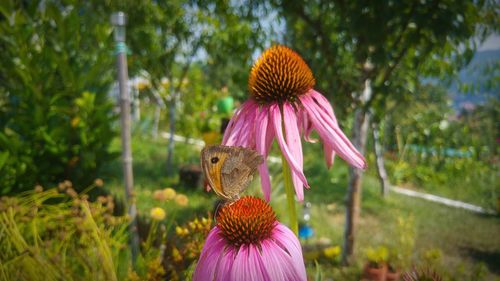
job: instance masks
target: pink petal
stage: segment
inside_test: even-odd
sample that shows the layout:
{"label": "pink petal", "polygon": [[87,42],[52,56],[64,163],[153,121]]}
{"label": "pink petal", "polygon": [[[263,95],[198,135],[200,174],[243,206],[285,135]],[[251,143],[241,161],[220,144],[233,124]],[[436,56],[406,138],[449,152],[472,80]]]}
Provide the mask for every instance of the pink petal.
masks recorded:
{"label": "pink petal", "polygon": [[268,239],[261,242],[262,249],[262,253],[261,257],[263,262],[264,267],[271,280],[284,280],[303,281],[307,280],[306,272],[304,263],[300,248],[300,244],[297,238],[290,230],[284,232],[282,228],[288,229],[287,228],[280,224],[275,228],[280,228],[277,230],[273,230],[272,239]]}
{"label": "pink petal", "polygon": [[[308,94],[313,98],[318,106],[332,119],[334,124],[338,125],[337,119],[336,118],[332,107],[328,99],[318,92],[312,89],[311,89]],[[331,146],[326,143],[323,144],[325,160],[327,164],[328,169],[329,167],[330,169],[333,164],[335,155],[335,152]],[[311,126],[312,128],[312,123]]]}
{"label": "pink petal", "polygon": [[263,106],[261,111],[265,111],[266,117],[268,121],[267,122],[266,134],[265,141],[265,150],[263,155],[266,157],[268,156],[271,148],[271,146],[275,136],[273,128],[274,128],[272,123],[269,118],[270,114],[270,107],[268,106]]}
{"label": "pink petal", "polygon": [[247,110],[246,117],[242,126],[239,134],[233,146],[241,146],[253,149],[255,149],[255,129],[256,119],[258,112],[258,107],[252,107]]}
{"label": "pink petal", "polygon": [[230,146],[240,146],[251,147],[251,143],[253,139],[251,135],[253,132],[253,126],[255,123],[255,118],[258,111],[259,106],[256,102],[252,100],[247,100],[235,114],[232,118],[226,130],[224,135],[222,144]]}
{"label": "pink petal", "polygon": [[281,113],[278,104],[274,104],[270,106],[271,116],[277,141],[284,156],[290,166],[292,173],[295,173],[306,187],[308,186],[307,181],[303,173],[301,165],[297,162],[293,156],[294,154],[290,150],[284,138],[282,128],[282,122]]}
{"label": "pink petal", "polygon": [[293,264],[294,264],[293,268],[297,271],[297,275],[302,276],[305,278],[306,274],[301,245],[295,234],[287,227],[280,223],[274,228],[272,236],[276,242],[282,244],[287,250],[291,258]]}
{"label": "pink petal", "polygon": [[221,256],[223,255],[226,244],[225,240],[220,234],[220,230],[216,227],[210,231],[203,248],[198,262],[195,270],[193,274],[193,281],[204,280],[210,280],[214,279],[216,271],[215,271],[219,262]]}
{"label": "pink petal", "polygon": [[232,131],[235,129],[235,124],[237,120],[241,117],[241,113],[243,110],[245,108],[250,105],[250,102],[246,102],[242,104],[240,108],[237,109],[231,118],[225,131],[224,134],[223,138],[222,143],[226,143],[228,140],[229,136],[236,134]]}
{"label": "pink petal", "polygon": [[[271,125],[269,121],[269,109],[267,106],[263,106],[256,119],[255,137],[256,139],[256,151],[258,152],[266,158],[268,154],[273,138],[273,133]],[[265,197],[266,201],[270,202],[271,186],[269,172],[266,161],[265,161],[258,167],[261,180],[261,187]]]}
{"label": "pink petal", "polygon": [[332,119],[334,123],[334,124],[338,125],[337,119],[336,118],[332,107],[328,99],[318,92],[312,89],[308,92],[313,99],[314,99],[321,109],[329,115]]}
{"label": "pink petal", "polygon": [[300,244],[296,236],[284,225],[277,223],[271,235],[270,239],[263,240],[259,246],[251,244],[238,247],[228,245],[219,228],[215,227],[211,230],[207,238],[197,265],[193,274],[193,281],[208,280],[237,281],[266,281],[281,280],[302,281],[307,280]]}
{"label": "pink petal", "polygon": [[308,95],[302,95],[300,99],[305,109],[308,113],[311,121],[314,127],[324,142],[331,146],[339,155],[341,157],[355,167],[365,169],[366,167],[366,161],[362,155],[357,150],[341,130],[335,120],[317,104],[313,98]]}
{"label": "pink petal", "polygon": [[326,163],[328,168],[332,168],[331,167],[333,164],[335,156],[335,153],[333,149],[328,143],[324,142],[323,145],[324,154],[325,160]]}
{"label": "pink petal", "polygon": [[244,245],[240,246],[238,253],[235,258],[231,270],[231,277],[230,279],[234,281],[238,280],[245,281],[272,281],[268,275],[263,264],[259,249],[255,245],[252,244],[248,245]]}
{"label": "pink petal", "polygon": [[[297,126],[297,119],[294,108],[286,101],[283,105],[283,116],[285,128],[286,136],[286,141],[287,145],[291,148],[291,152],[294,158],[299,166],[300,170],[303,170],[303,158],[302,147],[299,130]],[[292,179],[295,189],[296,194],[299,201],[303,201],[304,197],[303,187],[302,183],[296,173],[292,173]]]}
{"label": "pink petal", "polygon": [[314,143],[315,143],[319,140],[311,138],[310,135],[312,132],[313,128],[312,124],[309,119],[308,116],[307,112],[305,110],[301,109],[300,111],[301,121],[301,127],[303,128],[303,132],[304,138],[307,142]]}
{"label": "pink petal", "polygon": [[225,249],[219,257],[217,265],[214,269],[215,273],[213,279],[199,279],[202,280],[212,280],[231,281],[235,281],[232,277],[232,270],[236,256],[238,255],[238,251],[239,249],[231,245],[226,245]]}

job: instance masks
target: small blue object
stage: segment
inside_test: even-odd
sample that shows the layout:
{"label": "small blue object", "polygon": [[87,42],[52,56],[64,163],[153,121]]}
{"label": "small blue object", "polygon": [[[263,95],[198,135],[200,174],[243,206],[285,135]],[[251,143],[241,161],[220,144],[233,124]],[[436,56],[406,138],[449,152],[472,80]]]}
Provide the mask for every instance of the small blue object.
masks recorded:
{"label": "small blue object", "polygon": [[131,53],[130,50],[125,43],[126,42],[116,42],[115,47],[115,55],[119,54],[120,53],[124,53],[129,54]]}
{"label": "small blue object", "polygon": [[310,226],[306,225],[302,225],[301,227],[300,225],[298,236],[302,239],[307,239],[312,237],[314,233],[313,229]]}

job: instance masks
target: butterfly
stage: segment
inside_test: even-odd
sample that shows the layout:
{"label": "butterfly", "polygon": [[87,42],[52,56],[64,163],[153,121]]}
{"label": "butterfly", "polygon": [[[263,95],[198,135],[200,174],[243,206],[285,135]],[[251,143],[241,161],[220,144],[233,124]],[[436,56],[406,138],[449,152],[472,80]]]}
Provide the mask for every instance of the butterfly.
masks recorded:
{"label": "butterfly", "polygon": [[204,147],[201,152],[201,163],[202,169],[209,186],[213,189],[216,194],[226,201],[233,202],[239,199],[240,195],[247,187],[252,180],[257,168],[264,160],[263,156],[250,148],[216,145]]}

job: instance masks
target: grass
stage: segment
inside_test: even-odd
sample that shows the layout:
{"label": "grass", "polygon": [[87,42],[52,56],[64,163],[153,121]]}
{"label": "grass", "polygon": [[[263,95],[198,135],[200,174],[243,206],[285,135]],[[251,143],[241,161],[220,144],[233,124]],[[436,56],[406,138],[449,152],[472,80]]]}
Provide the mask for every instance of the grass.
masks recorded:
{"label": "grass", "polygon": [[[495,238],[500,232],[500,221],[498,217],[482,216],[462,210],[441,206],[437,204],[392,193],[385,199],[380,196],[379,186],[373,171],[368,169],[363,182],[362,209],[356,242],[356,261],[354,265],[344,268],[340,267],[337,260],[321,265],[325,277],[333,276],[338,280],[359,280],[360,271],[365,259],[364,252],[367,247],[390,243],[397,238],[395,234],[398,219],[414,219],[415,245],[411,259],[412,264],[422,264],[429,260],[453,280],[479,280],[480,275],[485,277],[481,280],[493,280],[500,279],[500,240]],[[134,173],[138,208],[141,215],[146,216],[151,208],[159,204],[151,196],[154,190],[170,186],[187,195],[190,201],[188,208],[181,208],[173,205],[168,207],[167,214],[177,212],[178,224],[198,215],[204,215],[213,207],[216,196],[212,193],[203,192],[201,188],[185,187],[178,183],[178,167],[183,164],[197,164],[200,148],[180,143],[175,144],[174,167],[168,176],[165,166],[167,141],[163,140],[153,140],[135,137],[133,141]],[[337,158],[332,170],[326,170],[319,144],[305,145],[305,172],[311,187],[305,194],[306,201],[312,202],[312,225],[315,231],[314,240],[329,240],[332,245],[342,245],[345,216],[344,202],[346,194],[348,178],[347,167],[343,161]],[[273,185],[272,205],[283,222],[287,224],[284,193],[279,165],[271,165]],[[106,169],[111,176],[106,178],[107,187],[114,193],[122,197],[121,166],[119,159]],[[254,181],[248,192],[252,194],[261,194],[258,181]],[[315,271],[315,267],[313,263],[308,270],[312,275]],[[115,142],[114,148],[119,150],[119,142]]]}
{"label": "grass", "polygon": [[497,199],[500,195],[500,186],[497,179],[498,161],[493,157],[488,161],[471,158],[452,158],[439,161],[436,157],[422,160],[416,157],[408,157],[407,161],[399,161],[388,157],[386,162],[393,182],[406,187],[437,195],[478,205],[488,209],[497,210]]}

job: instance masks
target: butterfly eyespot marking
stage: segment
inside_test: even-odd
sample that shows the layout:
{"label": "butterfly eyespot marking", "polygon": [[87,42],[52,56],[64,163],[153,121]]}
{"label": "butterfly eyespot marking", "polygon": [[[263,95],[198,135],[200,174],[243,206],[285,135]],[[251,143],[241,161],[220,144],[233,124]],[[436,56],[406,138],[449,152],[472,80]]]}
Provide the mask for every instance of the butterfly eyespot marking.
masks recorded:
{"label": "butterfly eyespot marking", "polygon": [[212,164],[214,164],[218,162],[219,160],[219,158],[217,157],[212,157],[214,158],[210,158],[212,159],[210,160]]}

